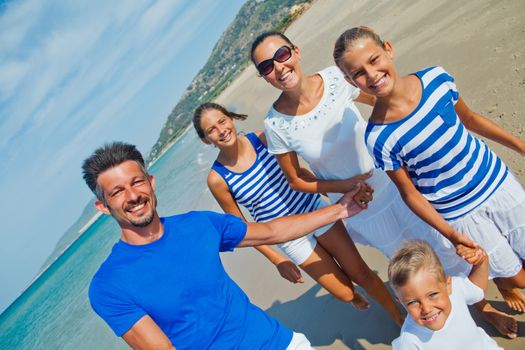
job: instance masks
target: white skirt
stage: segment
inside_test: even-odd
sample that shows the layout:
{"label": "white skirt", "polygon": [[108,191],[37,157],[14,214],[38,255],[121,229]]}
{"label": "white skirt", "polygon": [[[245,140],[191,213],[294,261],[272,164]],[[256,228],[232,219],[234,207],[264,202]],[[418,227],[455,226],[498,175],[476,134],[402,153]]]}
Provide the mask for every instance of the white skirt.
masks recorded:
{"label": "white skirt", "polygon": [[[279,244],[277,245],[281,250],[294,264],[299,265],[306,261],[308,257],[312,254],[316,246],[317,242],[316,237],[320,236],[333,226],[333,223],[328,225],[324,226],[307,235],[291,241]],[[321,198],[319,202],[314,211],[325,207],[329,204],[322,199]]]}
{"label": "white skirt", "polygon": [[449,221],[450,225],[460,232],[464,233],[487,252],[489,259],[489,278],[506,277],[513,277],[522,269],[523,259],[525,259],[525,191],[513,174],[509,172],[506,178],[496,191],[480,206],[460,218]]}
{"label": "white skirt", "polygon": [[427,241],[433,248],[440,259],[447,274],[453,276],[466,276],[470,272],[471,266],[456,254],[455,248],[447,239],[411,211],[402,199],[395,185],[390,180],[388,185],[379,195],[374,192],[374,206],[369,206],[366,216],[360,217],[360,214],[344,220],[345,225],[354,242],[372,246],[379,250],[389,259],[410,240],[417,239]]}

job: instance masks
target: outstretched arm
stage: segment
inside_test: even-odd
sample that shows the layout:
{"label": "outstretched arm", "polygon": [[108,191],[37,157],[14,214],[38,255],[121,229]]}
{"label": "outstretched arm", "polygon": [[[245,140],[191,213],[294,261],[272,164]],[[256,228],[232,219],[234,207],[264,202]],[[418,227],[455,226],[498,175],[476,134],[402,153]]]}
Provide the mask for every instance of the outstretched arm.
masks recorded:
{"label": "outstretched arm", "polygon": [[276,157],[283,171],[290,186],[296,191],[310,193],[344,193],[353,189],[356,184],[369,178],[373,174],[371,172],[353,177],[349,179],[341,180],[322,180],[317,178],[300,166],[298,158],[296,153],[292,151],[287,153],[276,155]]}
{"label": "outstretched arm", "polygon": [[364,209],[354,200],[354,196],[361,188],[362,184],[358,184],[352,191],[347,193],[335,204],[309,213],[286,216],[264,223],[248,223],[247,231],[244,239],[240,242],[239,246],[255,246],[263,244],[272,244],[286,242],[303,236],[316,229],[334,222],[357,214]]}
{"label": "outstretched arm", "polygon": [[122,337],[130,347],[136,350],[177,350],[166,335],[153,320],[152,318],[147,315],[137,321],[130,330],[127,331]]}
{"label": "outstretched arm", "polygon": [[393,171],[387,171],[387,173],[397,187],[403,199],[409,208],[424,221],[437,230],[451,242],[457,249],[461,245],[474,249],[478,249],[477,245],[464,235],[458,232],[447,223],[432,206],[422,194],[416,189],[404,167]]}
{"label": "outstretched arm", "polygon": [[520,155],[525,156],[525,141],[513,135],[485,117],[471,110],[460,96],[455,106],[456,112],[466,128],[478,134],[501,144],[519,153]]}
{"label": "outstretched arm", "polygon": [[[208,186],[214,197],[225,213],[231,214],[240,217],[243,221],[247,222],[238,205],[231,193],[224,179],[216,172],[213,170],[209,174],[207,180]],[[302,283],[303,281],[300,270],[288,258],[272,249],[272,248],[266,245],[262,245],[253,247],[256,249],[267,258],[270,262],[274,264],[282,277],[293,283]]]}

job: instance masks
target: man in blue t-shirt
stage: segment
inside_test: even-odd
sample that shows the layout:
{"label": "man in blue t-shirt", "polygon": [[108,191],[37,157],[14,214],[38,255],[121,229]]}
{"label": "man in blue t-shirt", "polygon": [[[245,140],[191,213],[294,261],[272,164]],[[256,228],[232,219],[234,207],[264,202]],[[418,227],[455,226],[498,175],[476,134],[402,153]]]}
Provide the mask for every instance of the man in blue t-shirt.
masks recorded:
{"label": "man in blue t-shirt", "polygon": [[246,223],[234,216],[209,212],[194,212],[162,218],[156,213],[155,180],[147,173],[141,153],[133,145],[116,142],[97,149],[83,164],[83,178],[97,197],[96,206],[98,210],[115,218],[122,230],[121,238],[94,276],[89,289],[91,305],[97,314],[104,319],[116,334],[124,339],[131,347],[141,349],[311,349],[309,341],[301,334],[292,332],[249,301],[246,295],[225,271],[219,256],[220,251],[231,251],[236,247],[281,243],[297,238],[334,221],[357,214],[367,205],[353,200],[353,195],[359,190],[368,193],[364,186],[357,186],[353,192],[345,195],[340,202],[312,213],[284,217],[265,223]]}

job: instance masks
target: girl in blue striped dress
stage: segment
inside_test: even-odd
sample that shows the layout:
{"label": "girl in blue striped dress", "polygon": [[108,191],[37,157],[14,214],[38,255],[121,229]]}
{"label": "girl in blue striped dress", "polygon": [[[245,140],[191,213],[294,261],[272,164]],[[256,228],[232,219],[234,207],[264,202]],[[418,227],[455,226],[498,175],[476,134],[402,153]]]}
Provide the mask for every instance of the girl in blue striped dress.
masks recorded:
{"label": "girl in blue striped dress", "polygon": [[[349,83],[377,98],[365,134],[365,141],[377,167],[385,170],[396,185],[408,206],[419,216],[452,242],[456,248],[461,245],[476,249],[479,244],[489,255],[489,272],[510,307],[519,311],[525,311],[525,299],[518,288],[525,288],[525,272],[522,265],[525,255],[525,191],[500,158],[481,140],[469,133],[469,130],[500,143],[525,156],[525,142],[514,136],[470,109],[459,95],[453,78],[442,67],[431,67],[404,77],[398,75],[392,61],[394,47],[387,41],[382,41],[369,27],[356,27],[343,33],[335,43],[334,58]],[[500,332],[510,337],[516,337],[517,323],[507,315],[497,311],[484,301],[476,305],[488,321],[495,325]]]}
{"label": "girl in blue striped dress", "polygon": [[[259,131],[238,137],[233,119],[245,119],[246,115],[234,113],[215,103],[205,103],[197,108],[194,114],[193,123],[199,137],[207,144],[212,144],[219,149],[219,154],[208,176],[207,182],[212,193],[224,211],[245,219],[240,209],[239,204],[245,207],[256,222],[263,222],[282,216],[313,211],[325,205],[319,194],[300,193],[292,190],[273,155],[267,152],[265,134]],[[399,326],[403,320],[403,315],[380,279],[364,262],[341,222],[336,222],[333,226],[320,229],[305,237],[280,245],[281,250],[289,257],[286,258],[269,247],[261,246],[256,248],[276,266],[281,276],[294,283],[303,283],[301,275],[295,264],[299,265],[303,270],[339,300],[352,303],[357,309],[364,310],[370,306],[367,300],[355,290],[352,281],[364,288],[370,296],[383,306]],[[360,201],[367,202],[371,199],[371,189],[364,184]]]}

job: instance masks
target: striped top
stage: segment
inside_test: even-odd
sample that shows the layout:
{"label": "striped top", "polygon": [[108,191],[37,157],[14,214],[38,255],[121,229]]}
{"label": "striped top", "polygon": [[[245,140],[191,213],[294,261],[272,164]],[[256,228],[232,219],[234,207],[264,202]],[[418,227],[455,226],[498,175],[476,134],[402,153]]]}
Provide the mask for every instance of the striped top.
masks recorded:
{"label": "striped top", "polygon": [[507,167],[495,153],[490,150],[484,142],[470,134],[461,122],[454,108],[459,96],[453,77],[440,67],[432,67],[415,73],[422,85],[422,95],[419,104],[412,113],[400,120],[384,124],[368,123],[364,139],[377,167],[390,171],[405,167],[418,190],[446,220],[451,220],[463,216],[483,203],[499,186],[507,175]]}
{"label": "striped top", "polygon": [[320,201],[320,195],[307,193],[297,192],[291,189],[277,161],[273,155],[269,154],[266,147],[253,132],[245,135],[251,143],[256,153],[256,161],[243,173],[232,172],[216,160],[211,168],[223,177],[236,201],[249,210],[252,217],[256,222],[265,222],[283,216],[308,212],[316,209]]}

